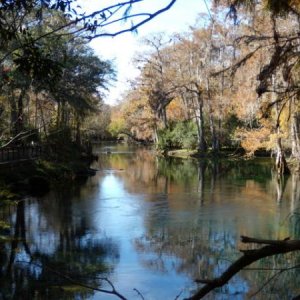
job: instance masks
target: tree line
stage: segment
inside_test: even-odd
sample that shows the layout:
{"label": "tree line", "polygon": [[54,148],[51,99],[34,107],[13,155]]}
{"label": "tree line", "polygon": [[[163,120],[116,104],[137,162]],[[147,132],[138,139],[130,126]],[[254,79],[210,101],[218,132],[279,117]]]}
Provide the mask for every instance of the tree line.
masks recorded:
{"label": "tree line", "polygon": [[106,6],[100,3],[95,11],[87,12],[82,8],[76,0],[44,0],[40,1],[32,0],[3,0],[0,5],[0,139],[0,147],[31,142],[46,142],[57,143],[58,139],[82,144],[82,139],[88,139],[95,136],[103,136],[109,121],[110,113],[109,107],[103,103],[104,96],[115,78],[116,74],[115,69],[111,61],[107,61],[96,56],[87,43],[93,39],[104,36],[115,36],[128,31],[136,31],[138,27],[151,20],[172,6],[176,0],[168,1],[159,7],[156,11],[148,12],[135,9],[145,0],[136,0],[113,2]]}
{"label": "tree line", "polygon": [[138,138],[155,142],[160,149],[181,148],[197,149],[201,153],[205,153],[209,150],[216,154],[223,148],[235,149],[241,146],[250,156],[260,149],[268,150],[276,156],[276,165],[279,173],[289,172],[285,157],[289,153],[298,165],[300,159],[299,144],[299,82],[298,78],[299,66],[299,5],[294,1],[232,1],[215,1],[208,15],[201,15],[197,24],[184,33],[167,36],[161,32],[144,39],[145,50],[136,55],[134,63],[140,70],[140,75],[131,83],[131,87],[125,94],[122,102],[114,112],[110,129],[113,134],[128,132]]}

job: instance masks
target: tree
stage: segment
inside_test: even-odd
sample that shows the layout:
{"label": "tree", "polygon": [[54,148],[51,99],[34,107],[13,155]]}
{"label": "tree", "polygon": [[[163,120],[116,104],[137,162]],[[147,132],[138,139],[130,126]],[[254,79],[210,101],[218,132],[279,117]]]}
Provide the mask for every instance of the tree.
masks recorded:
{"label": "tree", "polygon": [[[23,129],[25,120],[23,111],[25,98],[32,98],[27,95],[36,94],[36,125],[40,110],[44,131],[46,130],[45,113],[42,109],[41,98],[45,103],[44,91],[56,85],[55,81],[62,73],[65,58],[62,51],[60,53],[54,49],[53,45],[59,43],[62,47],[64,42],[73,40],[80,44],[82,39],[89,40],[103,36],[114,36],[129,31],[134,32],[140,26],[154,18],[158,15],[171,8],[176,0],[169,1],[162,5],[154,11],[148,12],[137,10],[144,0],[131,0],[100,7],[97,11],[86,13],[77,5],[77,1],[62,0],[46,1],[2,1],[0,9],[0,34],[2,42],[0,46],[0,69],[4,84],[11,107],[11,137],[23,137]],[[82,110],[77,116],[77,124],[79,129]],[[114,24],[122,24],[122,28],[116,28]],[[122,21],[128,21],[125,29]]]}
{"label": "tree", "polygon": [[[134,11],[135,8],[141,4],[144,0],[133,0],[120,2],[104,7],[100,5],[99,10],[89,13],[84,12],[79,6],[76,6],[77,1],[69,0],[52,0],[40,1],[6,0],[1,2],[0,13],[2,21],[0,25],[0,34],[3,41],[9,41],[15,39],[20,31],[24,39],[19,41],[19,43],[2,58],[2,62],[8,54],[22,48],[26,47],[35,46],[37,42],[54,34],[65,34],[66,29],[71,28],[70,35],[83,35],[86,39],[90,40],[97,37],[106,36],[115,36],[127,32],[134,32],[139,27],[172,7],[176,0],[168,1],[165,6],[162,6],[154,12],[148,12]],[[28,29],[33,26],[43,24],[45,15],[51,14],[56,12],[61,16],[62,22],[53,23],[51,29],[47,32],[35,37],[28,36]],[[125,28],[120,28],[109,30],[113,25],[121,23],[130,20],[130,24]],[[35,20],[28,23],[26,18],[30,15],[35,16]]]}
{"label": "tree", "polygon": [[[167,107],[175,97],[175,93],[176,87],[172,78],[174,78],[175,71],[172,67],[174,66],[171,51],[172,47],[168,47],[171,41],[164,38],[162,34],[157,35],[144,41],[145,45],[149,47],[149,54],[140,55],[140,56],[136,61],[140,64],[141,72],[139,83],[145,95],[147,95],[148,103],[156,117],[158,122],[160,121],[164,129],[168,127]],[[155,126],[159,129],[159,123]]]}
{"label": "tree", "polygon": [[[257,249],[246,250],[242,250],[243,254],[240,258],[230,265],[230,267],[219,277],[212,280],[197,280],[198,283],[202,283],[205,285],[191,297],[188,299],[192,300],[201,299],[211,291],[216,288],[222,286],[228,282],[234,275],[247,266],[260,259],[270,256],[287,253],[300,250],[300,240],[289,240],[289,238],[282,240],[268,240],[258,239],[242,236],[241,239],[243,243],[263,244],[267,246]],[[289,270],[289,268],[280,270],[279,274]],[[296,299],[300,296],[298,296],[293,299]],[[298,268],[299,266],[293,267]]]}

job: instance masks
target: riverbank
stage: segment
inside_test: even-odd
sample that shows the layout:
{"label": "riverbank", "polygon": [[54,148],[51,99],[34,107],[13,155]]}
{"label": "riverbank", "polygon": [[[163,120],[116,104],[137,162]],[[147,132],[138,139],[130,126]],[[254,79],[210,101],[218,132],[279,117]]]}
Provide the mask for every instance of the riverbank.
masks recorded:
{"label": "riverbank", "polygon": [[[299,221],[298,193],[300,181],[290,175],[281,185],[275,173],[270,171],[273,165],[269,158],[247,159],[205,159],[198,161],[194,159],[171,159],[156,156],[142,147],[122,144],[102,144],[94,145],[93,151],[99,155],[99,161],[92,164],[94,168],[101,171],[81,184],[60,180],[60,185],[41,198],[30,198],[13,207],[1,209],[2,220],[11,226],[1,232],[6,239],[1,245],[2,291],[8,299],[16,294],[30,300],[34,294],[39,299],[74,299],[82,297],[93,299],[106,298],[98,291],[83,294],[63,276],[57,276],[58,272],[77,278],[83,284],[102,288],[102,282],[90,280],[93,278],[108,278],[126,299],[136,299],[134,287],[150,299],[172,299],[184,288],[183,298],[187,298],[194,287],[194,278],[213,277],[213,274],[203,274],[203,270],[214,270],[220,266],[216,263],[220,256],[231,262],[239,257],[237,250],[240,245],[240,235],[283,239],[287,236],[298,239],[297,225]],[[255,272],[246,277],[237,275],[236,280],[228,283],[229,289],[224,290],[222,296],[226,298],[247,297],[249,287],[259,288],[261,281]],[[283,300],[300,285],[289,276],[283,278],[277,290]],[[273,266],[279,269],[285,262],[280,255],[278,262],[272,260]],[[256,298],[263,299],[272,293],[271,287]],[[289,257],[289,266],[297,265],[296,257]],[[127,284],[133,273],[136,279],[133,284]],[[288,291],[283,289],[288,285]]]}
{"label": "riverbank", "polygon": [[[202,158],[206,158],[210,159],[215,158],[225,158],[242,157],[245,155],[245,151],[243,149],[237,148],[239,149],[223,149],[217,153],[209,150],[205,153],[201,153],[197,150],[183,149],[176,149],[161,151],[157,151],[158,155],[181,158],[194,158],[198,159]],[[268,157],[268,155],[261,155],[261,152],[258,156]]]}
{"label": "riverbank", "polygon": [[91,153],[81,150],[83,149],[73,147],[73,148],[63,155],[56,153],[55,157],[46,153],[40,158],[35,160],[17,161],[0,165],[0,206],[8,201],[17,200],[28,195],[41,195],[46,193],[50,190],[52,186],[90,176],[95,174],[94,170],[90,169],[90,165],[93,160],[97,159],[97,157]]}

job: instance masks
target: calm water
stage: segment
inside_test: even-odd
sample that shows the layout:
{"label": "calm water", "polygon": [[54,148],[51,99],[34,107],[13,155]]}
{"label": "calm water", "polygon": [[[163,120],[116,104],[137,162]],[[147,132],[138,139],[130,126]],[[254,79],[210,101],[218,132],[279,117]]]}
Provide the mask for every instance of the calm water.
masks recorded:
{"label": "calm water", "polygon": [[[119,292],[129,299],[141,299],[136,290],[140,292],[146,300],[157,299],[182,299],[192,294],[198,286],[192,281],[196,278],[211,278],[221,274],[240,254],[238,249],[246,247],[239,242],[240,234],[262,238],[298,238],[300,233],[299,212],[300,182],[298,176],[292,176],[279,183],[271,172],[270,161],[265,159],[243,162],[223,160],[219,162],[156,158],[150,150],[132,148],[122,145],[103,145],[95,147],[95,152],[99,154],[99,160],[92,165],[99,172],[85,182],[69,185],[62,183],[52,192],[40,199],[29,198],[15,206],[0,210],[1,219],[10,222],[11,228],[2,233],[14,237],[11,242],[1,243],[0,258],[0,299],[118,299],[112,296],[83,288],[84,285],[107,289],[109,285],[100,278],[108,278]],[[248,299],[252,294],[252,299],[289,299],[299,292],[299,271],[294,269],[278,276],[259,293],[254,295],[275,272],[251,270],[244,271],[232,279],[229,285],[212,293],[207,299]],[[271,258],[253,266],[257,268],[279,268],[299,264],[299,255]]]}

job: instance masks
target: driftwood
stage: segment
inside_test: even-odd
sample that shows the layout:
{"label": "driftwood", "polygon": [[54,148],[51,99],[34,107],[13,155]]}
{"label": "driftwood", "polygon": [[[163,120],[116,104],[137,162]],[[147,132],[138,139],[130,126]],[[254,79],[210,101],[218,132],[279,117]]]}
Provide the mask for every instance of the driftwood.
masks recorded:
{"label": "driftwood", "polygon": [[287,238],[283,240],[269,240],[259,239],[243,236],[241,236],[242,243],[249,243],[262,244],[266,246],[258,249],[248,250],[240,250],[244,254],[232,264],[228,268],[222,275],[217,278],[210,280],[196,280],[196,282],[204,284],[204,286],[197,291],[193,296],[187,299],[192,300],[201,299],[214,289],[222,286],[228,283],[229,280],[240,271],[250,264],[263,258],[279,254],[284,254],[286,253],[300,250],[300,240],[291,240]]}

